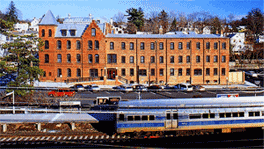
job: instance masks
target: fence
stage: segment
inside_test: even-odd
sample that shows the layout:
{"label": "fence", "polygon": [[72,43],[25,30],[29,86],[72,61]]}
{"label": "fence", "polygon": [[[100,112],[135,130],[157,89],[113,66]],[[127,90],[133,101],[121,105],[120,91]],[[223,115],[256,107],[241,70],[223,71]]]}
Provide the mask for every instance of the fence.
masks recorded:
{"label": "fence", "polygon": [[104,77],[102,76],[98,76],[100,77],[90,77],[78,78],[74,78],[65,80],[65,83],[80,82],[95,81],[104,80]]}

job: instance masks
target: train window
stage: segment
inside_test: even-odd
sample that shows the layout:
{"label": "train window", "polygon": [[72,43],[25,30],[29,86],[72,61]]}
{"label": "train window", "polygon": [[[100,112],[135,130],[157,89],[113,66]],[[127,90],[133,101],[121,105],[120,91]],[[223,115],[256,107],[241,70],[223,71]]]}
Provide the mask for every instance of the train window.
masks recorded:
{"label": "train window", "polygon": [[225,113],[220,113],[220,118],[225,118]]}
{"label": "train window", "polygon": [[135,116],[135,121],[140,121],[140,116]]}
{"label": "train window", "polygon": [[119,121],[124,121],[124,114],[119,114]]}
{"label": "train window", "polygon": [[215,114],[213,113],[211,113],[210,116],[210,118],[215,118]]}
{"label": "train window", "polygon": [[230,118],[231,117],[231,113],[226,113],[226,118]]}
{"label": "train window", "polygon": [[203,114],[202,117],[205,118],[209,118],[209,114]]}
{"label": "train window", "polygon": [[238,113],[233,113],[233,117],[238,117]]}
{"label": "train window", "polygon": [[167,120],[171,119],[170,113],[167,113],[166,118]]}
{"label": "train window", "polygon": [[200,119],[201,118],[201,114],[191,114],[190,117],[190,119]]}
{"label": "train window", "polygon": [[178,119],[178,114],[177,113],[173,113],[173,119]]}
{"label": "train window", "polygon": [[149,118],[149,120],[155,120],[155,119],[154,115],[150,115]]}
{"label": "train window", "polygon": [[133,116],[128,116],[127,120],[129,121],[133,121]]}
{"label": "train window", "polygon": [[239,112],[239,117],[244,117],[244,112]]}
{"label": "train window", "polygon": [[254,116],[254,112],[249,112],[249,117],[253,117]]}
{"label": "train window", "polygon": [[148,116],[144,115],[143,114],[142,119],[143,121],[147,121],[148,120]]}
{"label": "train window", "polygon": [[255,112],[255,116],[260,116],[260,112],[258,111],[259,112]]}

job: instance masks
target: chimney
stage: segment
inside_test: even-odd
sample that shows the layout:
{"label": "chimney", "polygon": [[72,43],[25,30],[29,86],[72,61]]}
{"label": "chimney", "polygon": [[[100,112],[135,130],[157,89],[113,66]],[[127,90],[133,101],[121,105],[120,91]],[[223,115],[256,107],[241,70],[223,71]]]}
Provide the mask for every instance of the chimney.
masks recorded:
{"label": "chimney", "polygon": [[159,34],[163,34],[163,29],[161,25],[160,24],[159,33]]}
{"label": "chimney", "polygon": [[110,25],[113,25],[113,19],[111,17],[110,21]]}
{"label": "chimney", "polygon": [[68,18],[72,17],[71,16],[70,12],[68,15]]}
{"label": "chimney", "polygon": [[218,34],[218,30],[216,30],[216,34]]}
{"label": "chimney", "polygon": [[225,36],[223,34],[223,29],[221,29],[221,37]]}

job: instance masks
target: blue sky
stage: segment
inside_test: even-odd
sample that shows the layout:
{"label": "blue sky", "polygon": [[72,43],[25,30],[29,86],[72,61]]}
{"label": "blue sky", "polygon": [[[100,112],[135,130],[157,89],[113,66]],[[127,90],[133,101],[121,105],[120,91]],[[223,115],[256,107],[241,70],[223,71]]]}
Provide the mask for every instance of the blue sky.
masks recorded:
{"label": "blue sky", "polygon": [[[263,11],[263,0],[13,0],[16,6],[22,13],[22,19],[31,19],[35,17],[39,18],[49,10],[53,12],[54,16],[66,17],[69,13],[73,16],[86,17],[91,13],[95,18],[100,17],[104,17],[109,19],[119,12],[125,13],[126,9],[133,7],[135,8],[142,7],[145,13],[148,13],[154,11],[160,12],[163,9],[168,12],[173,11],[177,12],[178,11],[184,12],[187,14],[198,11],[208,11],[212,14],[217,15],[221,17],[226,17],[231,13],[235,14],[238,18],[246,15],[253,8],[259,8]],[[9,5],[11,1],[9,0],[0,0],[0,9],[3,13]]]}

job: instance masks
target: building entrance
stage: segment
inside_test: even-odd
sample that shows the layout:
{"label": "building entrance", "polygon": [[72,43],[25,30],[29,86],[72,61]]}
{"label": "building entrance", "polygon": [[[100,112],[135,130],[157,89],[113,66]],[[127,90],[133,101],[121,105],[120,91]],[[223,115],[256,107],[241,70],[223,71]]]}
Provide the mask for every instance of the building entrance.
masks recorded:
{"label": "building entrance", "polygon": [[107,69],[107,76],[108,74],[107,79],[115,79],[117,74],[117,70],[113,68],[109,68],[111,69]]}

